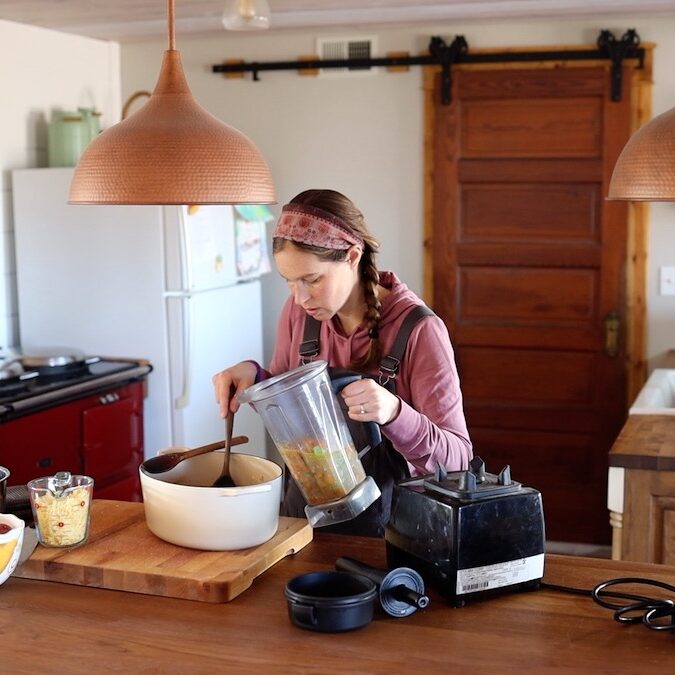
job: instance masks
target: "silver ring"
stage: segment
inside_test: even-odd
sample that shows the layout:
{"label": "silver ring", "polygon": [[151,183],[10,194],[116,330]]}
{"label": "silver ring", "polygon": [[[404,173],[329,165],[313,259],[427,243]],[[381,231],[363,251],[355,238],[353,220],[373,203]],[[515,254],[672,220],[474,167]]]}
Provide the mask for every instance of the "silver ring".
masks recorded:
{"label": "silver ring", "polygon": [[362,403],[360,406],[360,414],[365,414],[365,412],[366,412],[364,407]]}

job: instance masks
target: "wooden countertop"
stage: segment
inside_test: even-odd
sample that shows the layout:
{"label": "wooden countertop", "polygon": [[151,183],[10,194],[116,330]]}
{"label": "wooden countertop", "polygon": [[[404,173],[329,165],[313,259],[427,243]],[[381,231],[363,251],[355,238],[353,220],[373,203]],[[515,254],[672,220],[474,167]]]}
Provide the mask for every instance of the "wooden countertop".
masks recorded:
{"label": "wooden countertop", "polygon": [[[229,603],[217,604],[15,578],[0,586],[0,626],[3,672],[76,673],[108,672],[137,673],[291,672],[296,673],[396,673],[413,669],[420,673],[509,673],[531,668],[534,673],[563,669],[571,672],[618,673],[670,672],[673,664],[673,634],[636,625],[623,626],[613,620],[611,611],[596,605],[591,598],[548,590],[505,594],[460,608],[450,607],[430,588],[430,606],[404,618],[393,618],[378,610],[372,624],[350,633],[322,634],[299,629],[288,618],[283,589],[288,579],[311,570],[332,569],[338,556],[347,555],[377,567],[385,567],[384,541],[324,534],[316,530],[313,541],[297,554],[285,558],[256,579],[251,587]],[[624,576],[646,576],[675,584],[675,567],[552,555],[546,555],[546,582],[589,588],[604,580]]]}
{"label": "wooden countertop", "polygon": [[609,465],[634,469],[675,471],[675,415],[647,415],[637,414],[629,415],[609,454]]}

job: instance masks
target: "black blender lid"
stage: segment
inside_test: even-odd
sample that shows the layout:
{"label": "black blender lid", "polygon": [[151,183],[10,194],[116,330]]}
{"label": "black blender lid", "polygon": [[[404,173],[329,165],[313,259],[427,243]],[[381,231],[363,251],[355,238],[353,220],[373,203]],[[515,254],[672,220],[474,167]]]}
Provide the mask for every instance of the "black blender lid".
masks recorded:
{"label": "black blender lid", "polygon": [[446,472],[439,466],[434,477],[425,478],[423,485],[426,490],[443,495],[466,500],[472,500],[518,492],[522,487],[521,483],[516,482],[511,479],[509,464],[505,466],[498,475],[490,474],[485,471],[485,463],[480,457],[476,456],[471,460],[468,471]]}

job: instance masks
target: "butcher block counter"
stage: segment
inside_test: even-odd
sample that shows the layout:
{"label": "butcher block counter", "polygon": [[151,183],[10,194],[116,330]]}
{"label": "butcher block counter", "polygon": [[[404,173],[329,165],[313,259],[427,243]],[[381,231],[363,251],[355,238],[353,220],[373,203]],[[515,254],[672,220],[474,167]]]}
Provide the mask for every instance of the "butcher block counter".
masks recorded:
{"label": "butcher block counter", "polygon": [[675,565],[675,414],[630,414],[609,454],[608,504],[613,532],[612,557],[618,559]]}
{"label": "butcher block counter", "polygon": [[[13,673],[248,673],[271,672],[310,673],[459,673],[550,672],[639,673],[672,671],[675,633],[649,630],[644,625],[621,625],[613,620],[611,611],[595,604],[590,597],[547,590],[505,594],[458,608],[450,607],[430,588],[430,606],[404,618],[393,618],[377,610],[372,623],[353,632],[325,634],[301,630],[290,623],[283,591],[287,581],[296,575],[317,570],[331,570],[339,556],[349,556],[376,567],[385,567],[384,541],[315,532],[311,541],[256,576],[249,587],[227,602],[211,602],[92,587],[77,584],[12,577],[0,588],[0,634],[2,638],[2,672]],[[631,576],[649,577],[675,584],[675,567],[553,555],[546,555],[545,582],[590,589],[603,580]],[[657,588],[646,593],[659,595]]]}

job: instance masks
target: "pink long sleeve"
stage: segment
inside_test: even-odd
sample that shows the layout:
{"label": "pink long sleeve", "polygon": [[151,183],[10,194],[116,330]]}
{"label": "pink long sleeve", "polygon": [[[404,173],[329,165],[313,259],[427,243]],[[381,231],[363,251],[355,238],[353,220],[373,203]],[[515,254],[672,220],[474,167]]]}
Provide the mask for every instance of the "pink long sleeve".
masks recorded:
{"label": "pink long sleeve", "polygon": [[464,417],[459,379],[454,361],[454,353],[444,325],[437,317],[430,317],[423,320],[412,333],[397,383],[397,393],[401,399],[401,410],[395,419],[383,427],[382,431],[413,468],[412,475],[418,475],[433,472],[438,462],[448,470],[460,470],[468,468],[468,463],[472,456],[472,448]]}

